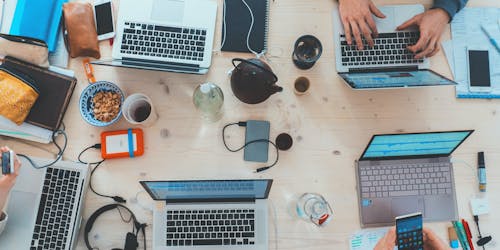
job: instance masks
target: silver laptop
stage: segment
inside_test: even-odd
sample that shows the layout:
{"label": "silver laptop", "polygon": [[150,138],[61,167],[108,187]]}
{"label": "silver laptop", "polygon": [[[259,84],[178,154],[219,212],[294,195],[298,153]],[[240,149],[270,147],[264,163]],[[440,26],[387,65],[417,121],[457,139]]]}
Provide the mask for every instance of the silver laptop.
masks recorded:
{"label": "silver laptop", "polygon": [[419,33],[417,29],[410,29],[397,32],[396,27],[415,15],[423,12],[425,8],[421,5],[392,5],[388,6],[379,6],[379,8],[387,17],[382,19],[373,16],[379,33],[378,38],[374,38],[374,47],[369,47],[365,39],[363,38],[364,50],[358,51],[354,41],[352,45],[348,45],[344,33],[343,26],[340,19],[338,8],[334,8],[333,15],[334,37],[334,41],[336,60],[336,68],[338,73],[351,88],[356,89],[367,89],[390,88],[411,87],[441,85],[454,85],[456,83],[436,73],[429,69],[430,65],[429,59],[415,59],[413,53],[406,49],[408,45],[413,45],[418,41]]}
{"label": "silver laptop", "polygon": [[116,30],[116,37],[113,48],[111,61],[94,61],[93,64],[119,66],[155,70],[202,74],[207,73],[211,62],[217,7],[216,1],[210,0],[121,0]]}
{"label": "silver laptop", "polygon": [[[22,159],[22,166],[15,185],[12,190],[7,208],[8,220],[5,230],[0,236],[0,244],[2,249],[75,249],[79,231],[84,198],[86,193],[89,173],[87,165],[71,162],[60,161],[54,166],[38,170],[33,168],[26,160]],[[39,165],[44,163],[40,160],[35,160]]]}
{"label": "silver laptop", "polygon": [[268,214],[267,199],[273,180],[261,179],[263,180],[226,180],[178,181],[141,181],[142,185],[154,200],[158,201],[153,216],[153,249],[201,249],[205,250],[236,249],[256,249],[261,250],[268,249]]}
{"label": "silver laptop", "polygon": [[448,221],[457,219],[457,206],[455,193],[453,169],[450,160],[450,155],[473,131],[432,132],[428,133],[398,134],[374,135],[357,163],[357,175],[360,215],[362,227],[392,225],[395,217],[416,212],[422,212],[424,221]]}

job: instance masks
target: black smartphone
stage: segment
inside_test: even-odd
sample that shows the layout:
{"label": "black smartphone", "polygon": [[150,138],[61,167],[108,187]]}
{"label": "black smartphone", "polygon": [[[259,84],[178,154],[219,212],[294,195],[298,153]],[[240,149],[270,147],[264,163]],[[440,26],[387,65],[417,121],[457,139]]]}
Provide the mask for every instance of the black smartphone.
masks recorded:
{"label": "black smartphone", "polygon": [[[259,140],[269,140],[270,126],[269,121],[251,120],[247,120],[246,127],[245,144],[252,141]],[[244,150],[244,161],[264,162],[268,162],[268,153],[269,141],[260,141],[258,142],[254,142],[247,145]]]}
{"label": "black smartphone", "polygon": [[422,230],[423,226],[422,215],[421,213],[415,213],[396,217],[396,222],[397,244],[399,250],[423,250],[423,235]]}
{"label": "black smartphone", "polygon": [[468,47],[467,56],[469,67],[469,90],[472,92],[490,92],[491,90],[490,66],[489,61],[489,52],[486,50],[473,49],[469,48]]}
{"label": "black smartphone", "polygon": [[2,152],[1,165],[2,163],[2,174],[7,174],[14,173],[14,155],[13,151],[5,151],[7,152]]}

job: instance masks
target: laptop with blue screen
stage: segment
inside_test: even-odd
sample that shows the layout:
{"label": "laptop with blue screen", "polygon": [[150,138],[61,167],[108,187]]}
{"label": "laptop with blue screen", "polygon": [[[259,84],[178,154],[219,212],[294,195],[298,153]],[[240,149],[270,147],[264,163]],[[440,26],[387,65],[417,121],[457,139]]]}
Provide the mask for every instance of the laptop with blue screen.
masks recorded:
{"label": "laptop with blue screen", "polygon": [[457,131],[401,134],[390,134],[374,135],[357,163],[357,176],[359,203],[359,208],[362,227],[393,225],[395,217],[421,211],[424,221],[448,221],[457,219],[457,207],[454,182],[453,170],[450,158],[451,154],[474,130]]}
{"label": "laptop with blue screen", "polygon": [[416,44],[419,39],[419,32],[415,27],[405,30],[397,30],[397,27],[409,18],[425,11],[424,6],[420,4],[414,5],[395,5],[377,6],[387,17],[382,19],[378,18],[374,18],[379,35],[375,38],[373,38],[374,46],[368,46],[367,41],[363,38],[364,50],[358,50],[355,43],[348,45],[345,35],[338,8],[334,8],[333,14],[334,42],[336,61],[336,68],[338,73],[351,88],[356,89],[374,89],[431,86],[448,85],[455,85],[456,83],[438,74],[430,69],[430,61],[428,58],[416,59],[413,53],[407,49],[408,46]]}
{"label": "laptop with blue screen", "polygon": [[267,200],[272,183],[270,179],[260,179],[258,180],[194,180],[172,181],[140,181],[141,184],[154,200],[159,201],[153,212],[153,249],[198,249],[205,250],[228,249],[254,249],[263,250],[268,249],[268,215]]}

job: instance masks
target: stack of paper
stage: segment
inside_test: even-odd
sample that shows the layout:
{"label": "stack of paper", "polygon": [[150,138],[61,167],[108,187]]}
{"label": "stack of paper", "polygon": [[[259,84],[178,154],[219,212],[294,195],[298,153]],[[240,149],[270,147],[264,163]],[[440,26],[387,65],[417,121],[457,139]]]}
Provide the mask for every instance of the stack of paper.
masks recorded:
{"label": "stack of paper", "polygon": [[[492,44],[487,36],[481,28],[483,26],[490,30],[493,36],[500,40],[500,27],[498,21],[500,18],[500,8],[463,8],[454,18],[451,24],[452,40],[448,41],[442,43],[443,48],[455,80],[458,84],[456,87],[456,95],[460,98],[500,98],[500,54]],[[478,93],[470,92],[468,86],[468,74],[467,47],[478,49],[476,48],[484,49],[489,51],[489,56],[492,91],[487,93]]]}
{"label": "stack of paper", "polygon": [[[386,228],[365,229],[358,231],[350,237],[350,250],[372,250],[378,242],[387,232],[389,228],[385,227]],[[397,247],[394,248],[397,249]]]}

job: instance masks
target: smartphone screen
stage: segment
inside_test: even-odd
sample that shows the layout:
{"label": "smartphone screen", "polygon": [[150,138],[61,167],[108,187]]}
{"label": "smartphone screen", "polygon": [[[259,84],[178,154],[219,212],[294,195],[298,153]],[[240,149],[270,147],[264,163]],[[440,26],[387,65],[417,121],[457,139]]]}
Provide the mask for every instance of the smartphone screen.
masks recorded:
{"label": "smartphone screen", "polygon": [[[246,126],[245,143],[256,140],[268,140],[270,131],[270,124],[268,121],[248,120]],[[266,141],[250,143],[244,149],[244,161],[264,162],[268,162],[268,151],[269,143]]]}
{"label": "smartphone screen", "polygon": [[422,220],[422,213],[415,213],[417,214],[412,214],[404,216],[396,217],[396,225],[397,239],[398,249],[401,250],[405,249],[410,250],[422,250],[423,248]]}
{"label": "smartphone screen", "polygon": [[475,87],[490,87],[491,85],[490,79],[489,58],[488,51],[484,50],[468,50],[469,66],[469,78],[470,86]]}
{"label": "smartphone screen", "polygon": [[8,151],[6,152],[2,152],[2,156],[1,160],[2,166],[2,174],[7,174],[11,173],[11,164],[10,166],[11,161],[10,156],[10,152]]}
{"label": "smartphone screen", "polygon": [[101,35],[109,33],[114,32],[113,28],[112,11],[111,6],[111,2],[105,2],[107,3],[100,4],[95,6],[95,12],[97,31],[97,35]]}

